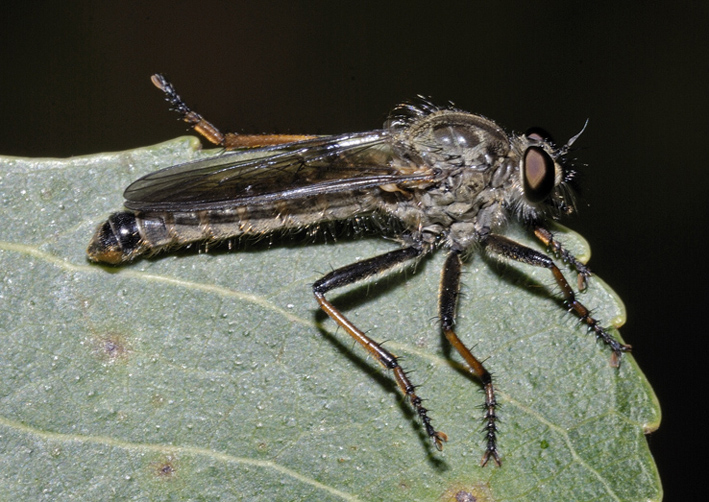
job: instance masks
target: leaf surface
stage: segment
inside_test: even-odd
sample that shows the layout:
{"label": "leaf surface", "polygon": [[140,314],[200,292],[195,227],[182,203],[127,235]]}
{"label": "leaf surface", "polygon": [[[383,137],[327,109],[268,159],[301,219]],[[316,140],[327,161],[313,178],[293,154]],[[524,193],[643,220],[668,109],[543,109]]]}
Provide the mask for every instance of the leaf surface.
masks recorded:
{"label": "leaf surface", "polygon": [[[88,263],[84,251],[95,227],[111,212],[121,209],[123,189],[134,179],[157,169],[209,154],[197,150],[196,139],[182,138],[139,150],[65,159],[0,158],[0,334],[0,500],[194,499],[203,500],[465,500],[466,492],[480,500],[661,500],[661,486],[644,434],[658,427],[661,413],[653,392],[631,356],[625,356],[619,371],[609,366],[610,354],[563,308],[550,272],[473,255],[466,265],[456,332],[494,374],[500,403],[502,468],[478,466],[483,451],[481,387],[443,341],[436,321],[438,284],[443,252],[409,270],[329,295],[360,328],[394,352],[417,385],[436,427],[451,438],[441,454],[433,448],[390,376],[318,310],[309,285],[331,269],[396,248],[394,243],[374,238],[308,243],[302,239],[240,244],[232,252],[167,254],[114,269]],[[580,298],[605,324],[622,325],[625,314],[621,302],[598,276]],[[590,255],[585,240],[561,227],[556,235],[579,256]],[[538,243],[513,226],[508,235],[540,250]],[[574,272],[564,268],[570,283],[575,284]]]}

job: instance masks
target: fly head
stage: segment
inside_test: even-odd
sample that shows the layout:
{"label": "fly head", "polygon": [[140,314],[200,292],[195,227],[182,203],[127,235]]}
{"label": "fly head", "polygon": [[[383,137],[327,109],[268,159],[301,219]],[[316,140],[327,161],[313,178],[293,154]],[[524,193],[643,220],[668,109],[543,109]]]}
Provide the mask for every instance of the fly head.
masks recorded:
{"label": "fly head", "polygon": [[568,184],[576,173],[565,165],[564,156],[570,146],[578,136],[573,137],[563,148],[556,148],[550,134],[539,128],[531,128],[525,134],[509,137],[511,145],[509,159],[512,164],[508,171],[509,176],[503,185],[506,192],[506,205],[518,219],[528,223],[538,222],[548,218],[556,219],[562,214],[571,214],[574,210],[573,194]]}

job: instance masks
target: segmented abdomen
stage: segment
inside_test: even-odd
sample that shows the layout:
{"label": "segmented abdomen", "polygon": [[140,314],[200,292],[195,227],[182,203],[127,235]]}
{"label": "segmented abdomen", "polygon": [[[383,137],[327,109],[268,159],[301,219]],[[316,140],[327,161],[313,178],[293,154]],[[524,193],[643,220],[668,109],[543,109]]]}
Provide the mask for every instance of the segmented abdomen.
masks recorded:
{"label": "segmented abdomen", "polygon": [[376,208],[377,199],[367,192],[357,192],[348,194],[330,194],[303,199],[291,200],[282,200],[251,206],[247,205],[226,209],[177,212],[136,213],[136,223],[146,252],[152,253],[167,248],[181,247],[196,242],[210,242],[221,241],[245,235],[262,235],[284,230],[304,228],[328,221],[343,220],[371,212]]}

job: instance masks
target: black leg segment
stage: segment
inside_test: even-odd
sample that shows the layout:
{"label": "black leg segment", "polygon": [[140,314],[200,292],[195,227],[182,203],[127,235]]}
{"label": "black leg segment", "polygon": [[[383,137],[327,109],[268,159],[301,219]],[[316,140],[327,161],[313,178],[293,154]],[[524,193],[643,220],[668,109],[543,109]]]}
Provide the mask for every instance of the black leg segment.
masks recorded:
{"label": "black leg segment", "polygon": [[497,465],[501,465],[496,438],[497,428],[496,423],[497,419],[496,410],[497,404],[491,375],[480,362],[463,343],[453,330],[460,287],[460,282],[462,263],[459,253],[454,251],[449,254],[445,262],[442,274],[439,296],[439,315],[443,332],[451,345],[457,350],[467,363],[470,370],[482,383],[485,394],[485,411],[483,419],[485,423],[484,431],[486,438],[486,450],[481,461],[482,466],[486,465],[492,457]]}
{"label": "black leg segment", "polygon": [[588,284],[588,280],[592,274],[591,270],[583,263],[579,260],[558,241],[549,230],[538,225],[534,230],[535,236],[544,243],[548,250],[575,269],[578,275],[578,287],[580,291],[585,290]]}
{"label": "black leg segment", "polygon": [[631,346],[619,342],[604,328],[598,322],[587,308],[577,300],[574,292],[560,270],[549,257],[539,252],[500,235],[492,234],[485,239],[484,244],[487,251],[527,264],[549,269],[552,273],[563,294],[566,307],[577,315],[581,321],[587,325],[589,331],[593,331],[597,338],[602,340],[613,352],[611,363],[615,368],[619,365],[621,354],[631,350]]}
{"label": "black leg segment", "polygon": [[390,252],[379,256],[352,264],[333,271],[314,283],[313,288],[314,295],[322,310],[326,313],[355,340],[367,350],[384,367],[391,370],[400,389],[409,399],[435,446],[440,451],[443,447],[443,442],[447,441],[447,435],[433,428],[427,409],[423,407],[421,398],[416,394],[415,387],[397,361],[397,357],[383,347],[359,329],[325,298],[325,293],[333,289],[355,283],[391,269],[399,265],[418,258],[429,251],[417,246],[412,246]]}

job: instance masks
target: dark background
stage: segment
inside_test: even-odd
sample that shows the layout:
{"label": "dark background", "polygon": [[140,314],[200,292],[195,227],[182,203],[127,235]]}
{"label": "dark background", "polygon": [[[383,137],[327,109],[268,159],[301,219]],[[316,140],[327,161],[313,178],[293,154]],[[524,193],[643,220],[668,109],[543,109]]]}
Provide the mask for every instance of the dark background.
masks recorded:
{"label": "dark background", "polygon": [[707,135],[709,64],[709,3],[608,3],[573,1],[537,2],[469,2],[450,5],[402,2],[260,2],[249,5],[233,2],[103,2],[77,1],[64,3],[22,2],[3,10],[0,26],[0,153],[25,156],[71,156],[150,145],[186,133],[147,78],[154,72],[166,72],[187,102],[225,130],[241,132],[340,133],[379,128],[393,105],[420,93],[490,117],[505,127],[520,131],[534,125],[546,127],[560,143],[577,133],[589,117],[589,127],[577,143],[583,193],[578,217],[567,223],[587,237],[593,248],[592,267],[623,297],[628,309],[628,321],[622,332],[661,400],[664,416],[661,429],[649,437],[669,501],[698,498],[705,464],[705,394],[707,273],[703,258],[707,235]]}

